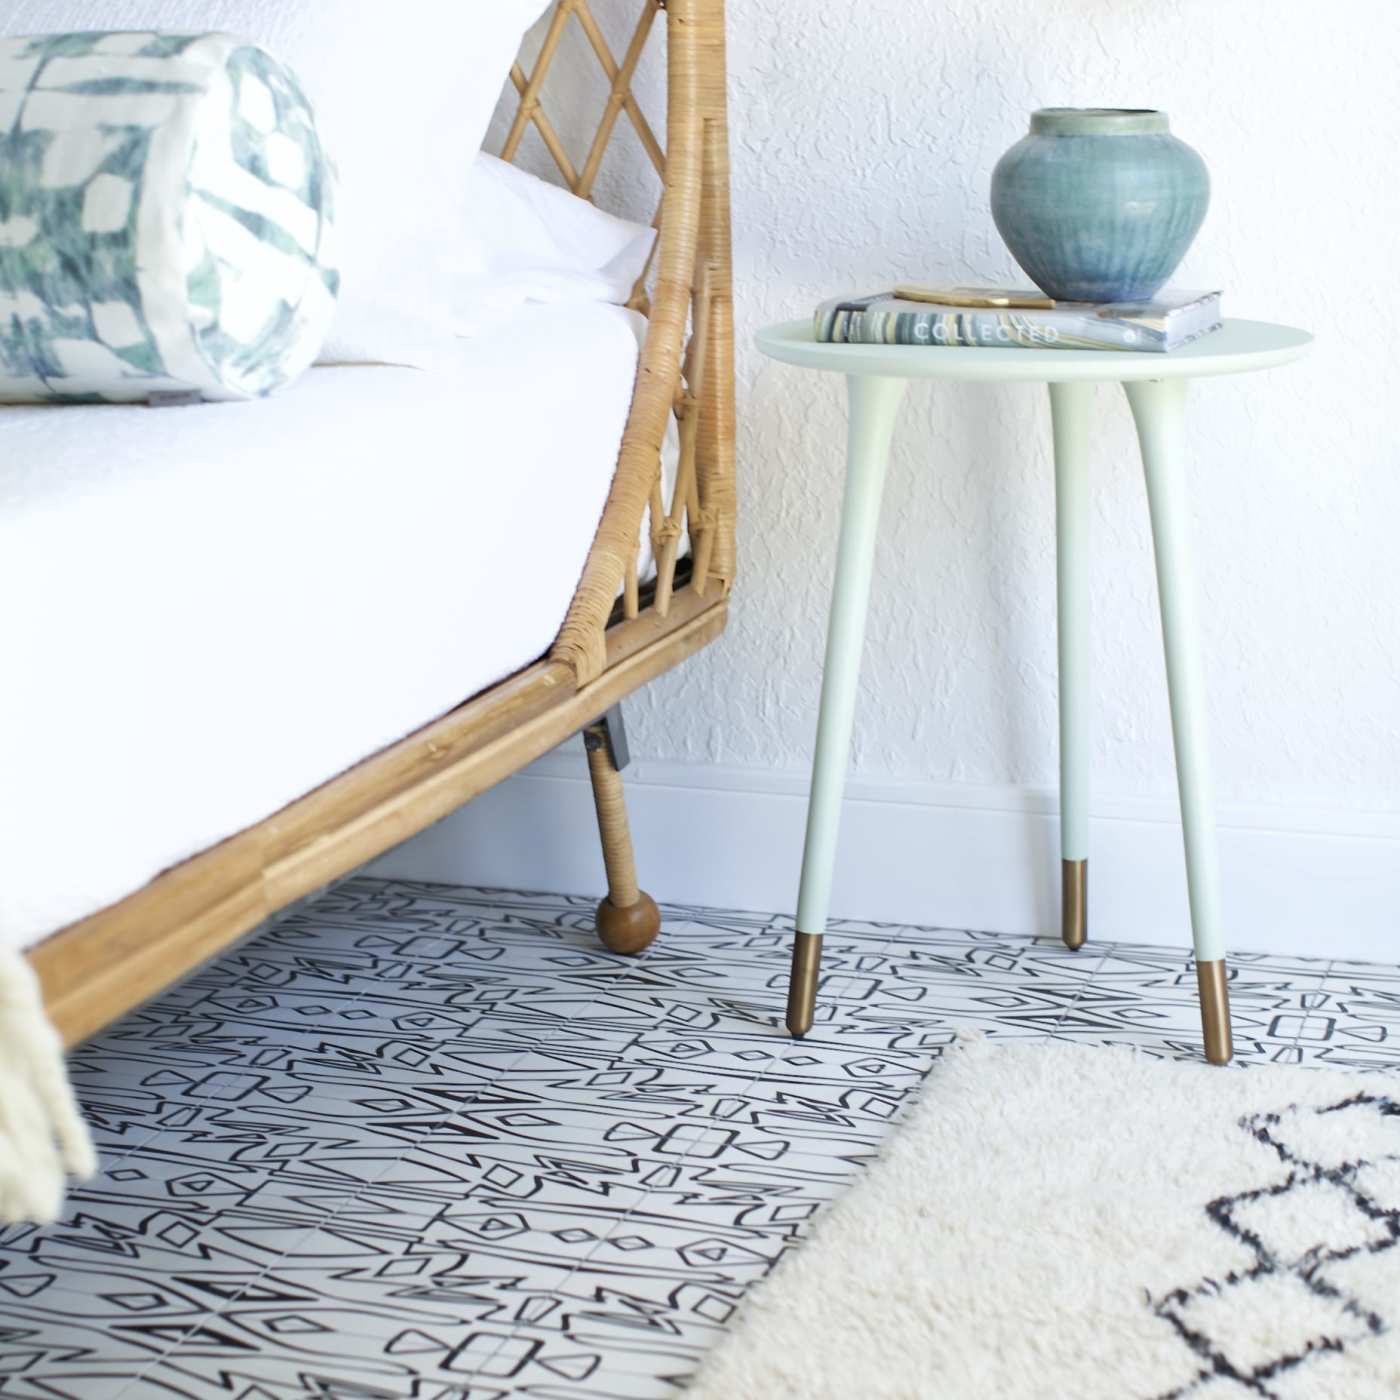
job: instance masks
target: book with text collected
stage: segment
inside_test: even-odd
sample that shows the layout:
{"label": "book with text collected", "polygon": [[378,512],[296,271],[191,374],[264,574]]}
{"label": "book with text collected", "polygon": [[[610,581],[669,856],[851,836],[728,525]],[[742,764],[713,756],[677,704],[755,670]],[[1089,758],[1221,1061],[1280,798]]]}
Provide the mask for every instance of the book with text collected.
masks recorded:
{"label": "book with text collected", "polygon": [[1057,302],[1050,307],[962,307],[905,299],[886,293],[824,301],[815,314],[815,336],[818,341],[863,344],[921,345],[941,347],[1064,349],[1171,352],[1221,327],[1221,292],[1188,291],[1162,294],[1150,302],[1105,304]]}

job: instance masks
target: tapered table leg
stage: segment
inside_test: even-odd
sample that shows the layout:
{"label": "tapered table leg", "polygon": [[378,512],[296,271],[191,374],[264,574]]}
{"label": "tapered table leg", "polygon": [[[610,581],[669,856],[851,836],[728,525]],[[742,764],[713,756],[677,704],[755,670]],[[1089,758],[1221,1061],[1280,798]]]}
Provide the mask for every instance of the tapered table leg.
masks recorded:
{"label": "tapered table leg", "polygon": [[1184,476],[1184,422],[1187,385],[1185,379],[1171,379],[1125,384],[1141,447],[1151,518],[1186,858],[1190,908],[1206,1054],[1210,1063],[1225,1064],[1233,1056],[1220,903],[1213,795],[1207,750],[1205,686],[1199,648]]}
{"label": "tapered table leg", "polygon": [[1067,947],[1077,951],[1087,939],[1087,891],[1089,759],[1089,533],[1088,442],[1094,385],[1087,383],[1049,384],[1052,413],[1056,494],[1060,800],[1060,831],[1062,862],[1062,938]]}
{"label": "tapered table leg", "polygon": [[821,944],[827,921],[841,805],[847,767],[879,516],[892,433],[907,381],[897,378],[856,375],[848,376],[849,422],[847,472],[839,546],[829,622],[818,728],[808,813],[786,1020],[792,1035],[803,1036],[812,1025],[820,970]]}

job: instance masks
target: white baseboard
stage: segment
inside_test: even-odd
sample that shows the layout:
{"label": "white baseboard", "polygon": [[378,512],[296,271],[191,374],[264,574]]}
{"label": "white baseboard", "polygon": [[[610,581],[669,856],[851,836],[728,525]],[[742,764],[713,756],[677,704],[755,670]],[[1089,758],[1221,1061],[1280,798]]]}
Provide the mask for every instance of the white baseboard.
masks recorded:
{"label": "white baseboard", "polygon": [[[835,916],[1001,932],[1054,934],[1058,929],[1059,867],[1055,794],[1041,790],[856,778],[847,791],[832,909]],[[1309,956],[1392,961],[1400,959],[1400,815],[1234,805],[1220,808],[1220,844],[1230,948]],[[640,761],[627,770],[627,792],[642,883],[658,900],[757,911],[792,911],[800,865],[807,781],[806,774]],[[374,864],[371,873],[402,878],[585,894],[601,893],[604,878],[582,753],[560,751],[548,756]],[[1122,799],[1097,801],[1091,823],[1090,936],[1172,946],[1190,943],[1180,829],[1172,801]]]}

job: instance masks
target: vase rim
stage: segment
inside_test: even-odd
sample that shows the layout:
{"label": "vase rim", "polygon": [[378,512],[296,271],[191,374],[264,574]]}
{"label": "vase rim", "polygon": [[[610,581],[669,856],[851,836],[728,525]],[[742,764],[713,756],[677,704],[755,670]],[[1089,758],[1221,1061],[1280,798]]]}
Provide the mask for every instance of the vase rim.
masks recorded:
{"label": "vase rim", "polygon": [[1031,131],[1036,134],[1059,136],[1086,135],[1126,135],[1165,134],[1169,132],[1169,120],[1166,112],[1154,109],[1052,107],[1036,110],[1031,117]]}

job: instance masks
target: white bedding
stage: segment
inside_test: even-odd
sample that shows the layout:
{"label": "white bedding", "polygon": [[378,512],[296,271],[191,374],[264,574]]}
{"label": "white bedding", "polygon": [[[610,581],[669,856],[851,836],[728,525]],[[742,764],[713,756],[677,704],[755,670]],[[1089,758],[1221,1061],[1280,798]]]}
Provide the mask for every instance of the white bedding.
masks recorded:
{"label": "white bedding", "polygon": [[526,308],[489,339],[461,342],[451,375],[367,366],[316,369],[280,398],[186,409],[33,407],[0,411],[0,947],[23,947],[137,889],[164,869],[249,825],[541,655],[551,643],[575,589],[612,477],[636,370],[638,317],[613,306],[581,303]]}

